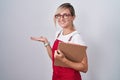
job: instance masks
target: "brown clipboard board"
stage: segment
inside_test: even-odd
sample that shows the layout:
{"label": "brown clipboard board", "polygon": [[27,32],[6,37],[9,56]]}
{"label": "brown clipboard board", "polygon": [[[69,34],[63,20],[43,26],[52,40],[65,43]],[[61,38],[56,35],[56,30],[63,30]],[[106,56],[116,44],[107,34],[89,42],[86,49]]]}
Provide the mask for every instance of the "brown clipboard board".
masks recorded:
{"label": "brown clipboard board", "polygon": [[[58,46],[58,48],[62,53],[63,51],[63,53],[67,59],[68,59],[74,62],[81,62],[83,58],[86,54],[86,52],[87,46],[84,46],[76,44],[70,43],[60,42]],[[57,60],[55,60],[54,65],[59,66],[66,67],[65,64]]]}

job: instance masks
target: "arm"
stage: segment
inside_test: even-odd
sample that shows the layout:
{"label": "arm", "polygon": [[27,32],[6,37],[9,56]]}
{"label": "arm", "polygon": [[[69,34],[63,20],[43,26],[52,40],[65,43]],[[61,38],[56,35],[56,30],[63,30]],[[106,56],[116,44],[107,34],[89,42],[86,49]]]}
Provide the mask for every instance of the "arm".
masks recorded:
{"label": "arm", "polygon": [[79,71],[86,73],[88,69],[87,57],[86,55],[80,63],[74,62],[71,61],[66,58],[63,59],[63,61],[67,66],[76,70]]}
{"label": "arm", "polygon": [[87,59],[87,55],[85,55],[83,59],[80,63],[74,62],[71,61],[66,58],[63,53],[58,50],[59,54],[58,55],[56,50],[55,52],[55,56],[54,54],[55,59],[57,59],[63,62],[63,64],[64,62],[66,66],[70,68],[72,68],[78,71],[80,71],[86,73],[88,70],[88,64]]}
{"label": "arm", "polygon": [[[49,45],[45,46],[47,51],[50,58],[52,59],[52,50],[50,44],[47,44]],[[48,43],[47,41],[46,43]]]}
{"label": "arm", "polygon": [[43,42],[44,44],[48,44],[46,45],[45,46],[47,51],[50,58],[52,58],[52,50],[50,45],[47,39],[47,38],[40,36],[42,37],[35,38],[37,37],[31,37],[31,40],[40,41],[38,42]]}

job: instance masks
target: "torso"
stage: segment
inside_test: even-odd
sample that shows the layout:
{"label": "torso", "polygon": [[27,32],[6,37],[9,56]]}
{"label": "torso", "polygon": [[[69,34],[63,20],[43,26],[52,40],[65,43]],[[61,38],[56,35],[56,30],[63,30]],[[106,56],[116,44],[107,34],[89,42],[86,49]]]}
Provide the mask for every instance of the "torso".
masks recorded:
{"label": "torso", "polygon": [[[77,71],[71,68],[56,66],[54,64],[54,51],[57,50],[59,42],[61,41],[66,42],[73,42],[71,41],[75,39],[71,39],[73,38],[73,36],[76,32],[76,31],[68,35],[62,36],[60,33],[59,36],[57,34],[57,39],[56,39],[52,48],[52,58],[53,72],[53,76],[52,80],[82,80],[81,77],[81,76],[79,72],[80,71]],[[72,38],[71,37],[72,35]]]}

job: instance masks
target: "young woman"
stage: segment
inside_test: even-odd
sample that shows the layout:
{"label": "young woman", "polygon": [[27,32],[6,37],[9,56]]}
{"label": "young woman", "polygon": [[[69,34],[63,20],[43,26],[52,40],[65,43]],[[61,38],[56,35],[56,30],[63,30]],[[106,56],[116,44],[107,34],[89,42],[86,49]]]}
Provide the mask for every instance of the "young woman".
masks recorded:
{"label": "young woman", "polygon": [[[85,45],[84,41],[82,40],[80,35],[76,30],[73,24],[73,22],[75,18],[75,12],[73,6],[69,3],[65,3],[63,4],[58,7],[54,17],[55,25],[56,23],[56,22],[61,26],[62,30],[58,31],[56,34],[56,39],[54,43],[52,49],[51,47],[49,43],[49,42],[46,37],[42,37],[42,36],[37,38],[35,37],[31,37],[32,40],[43,42],[51,59],[52,59],[53,65],[52,63],[53,67],[53,73],[52,80],[82,80],[81,77],[80,72],[82,72],[86,73],[88,69],[87,56],[88,55],[85,55],[82,61],[78,63],[79,62],[73,62],[66,58],[63,53],[59,50],[57,49],[58,47],[59,42],[68,42],[77,44],[86,46]],[[56,66],[55,67],[54,62],[55,60],[59,60],[60,61],[66,65],[66,67]]]}

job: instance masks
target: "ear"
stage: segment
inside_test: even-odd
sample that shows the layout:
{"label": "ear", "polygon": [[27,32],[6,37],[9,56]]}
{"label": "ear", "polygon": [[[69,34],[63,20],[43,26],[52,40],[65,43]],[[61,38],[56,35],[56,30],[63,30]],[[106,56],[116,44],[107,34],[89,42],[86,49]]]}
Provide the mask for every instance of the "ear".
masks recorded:
{"label": "ear", "polygon": [[73,22],[76,16],[72,16],[72,17]]}

